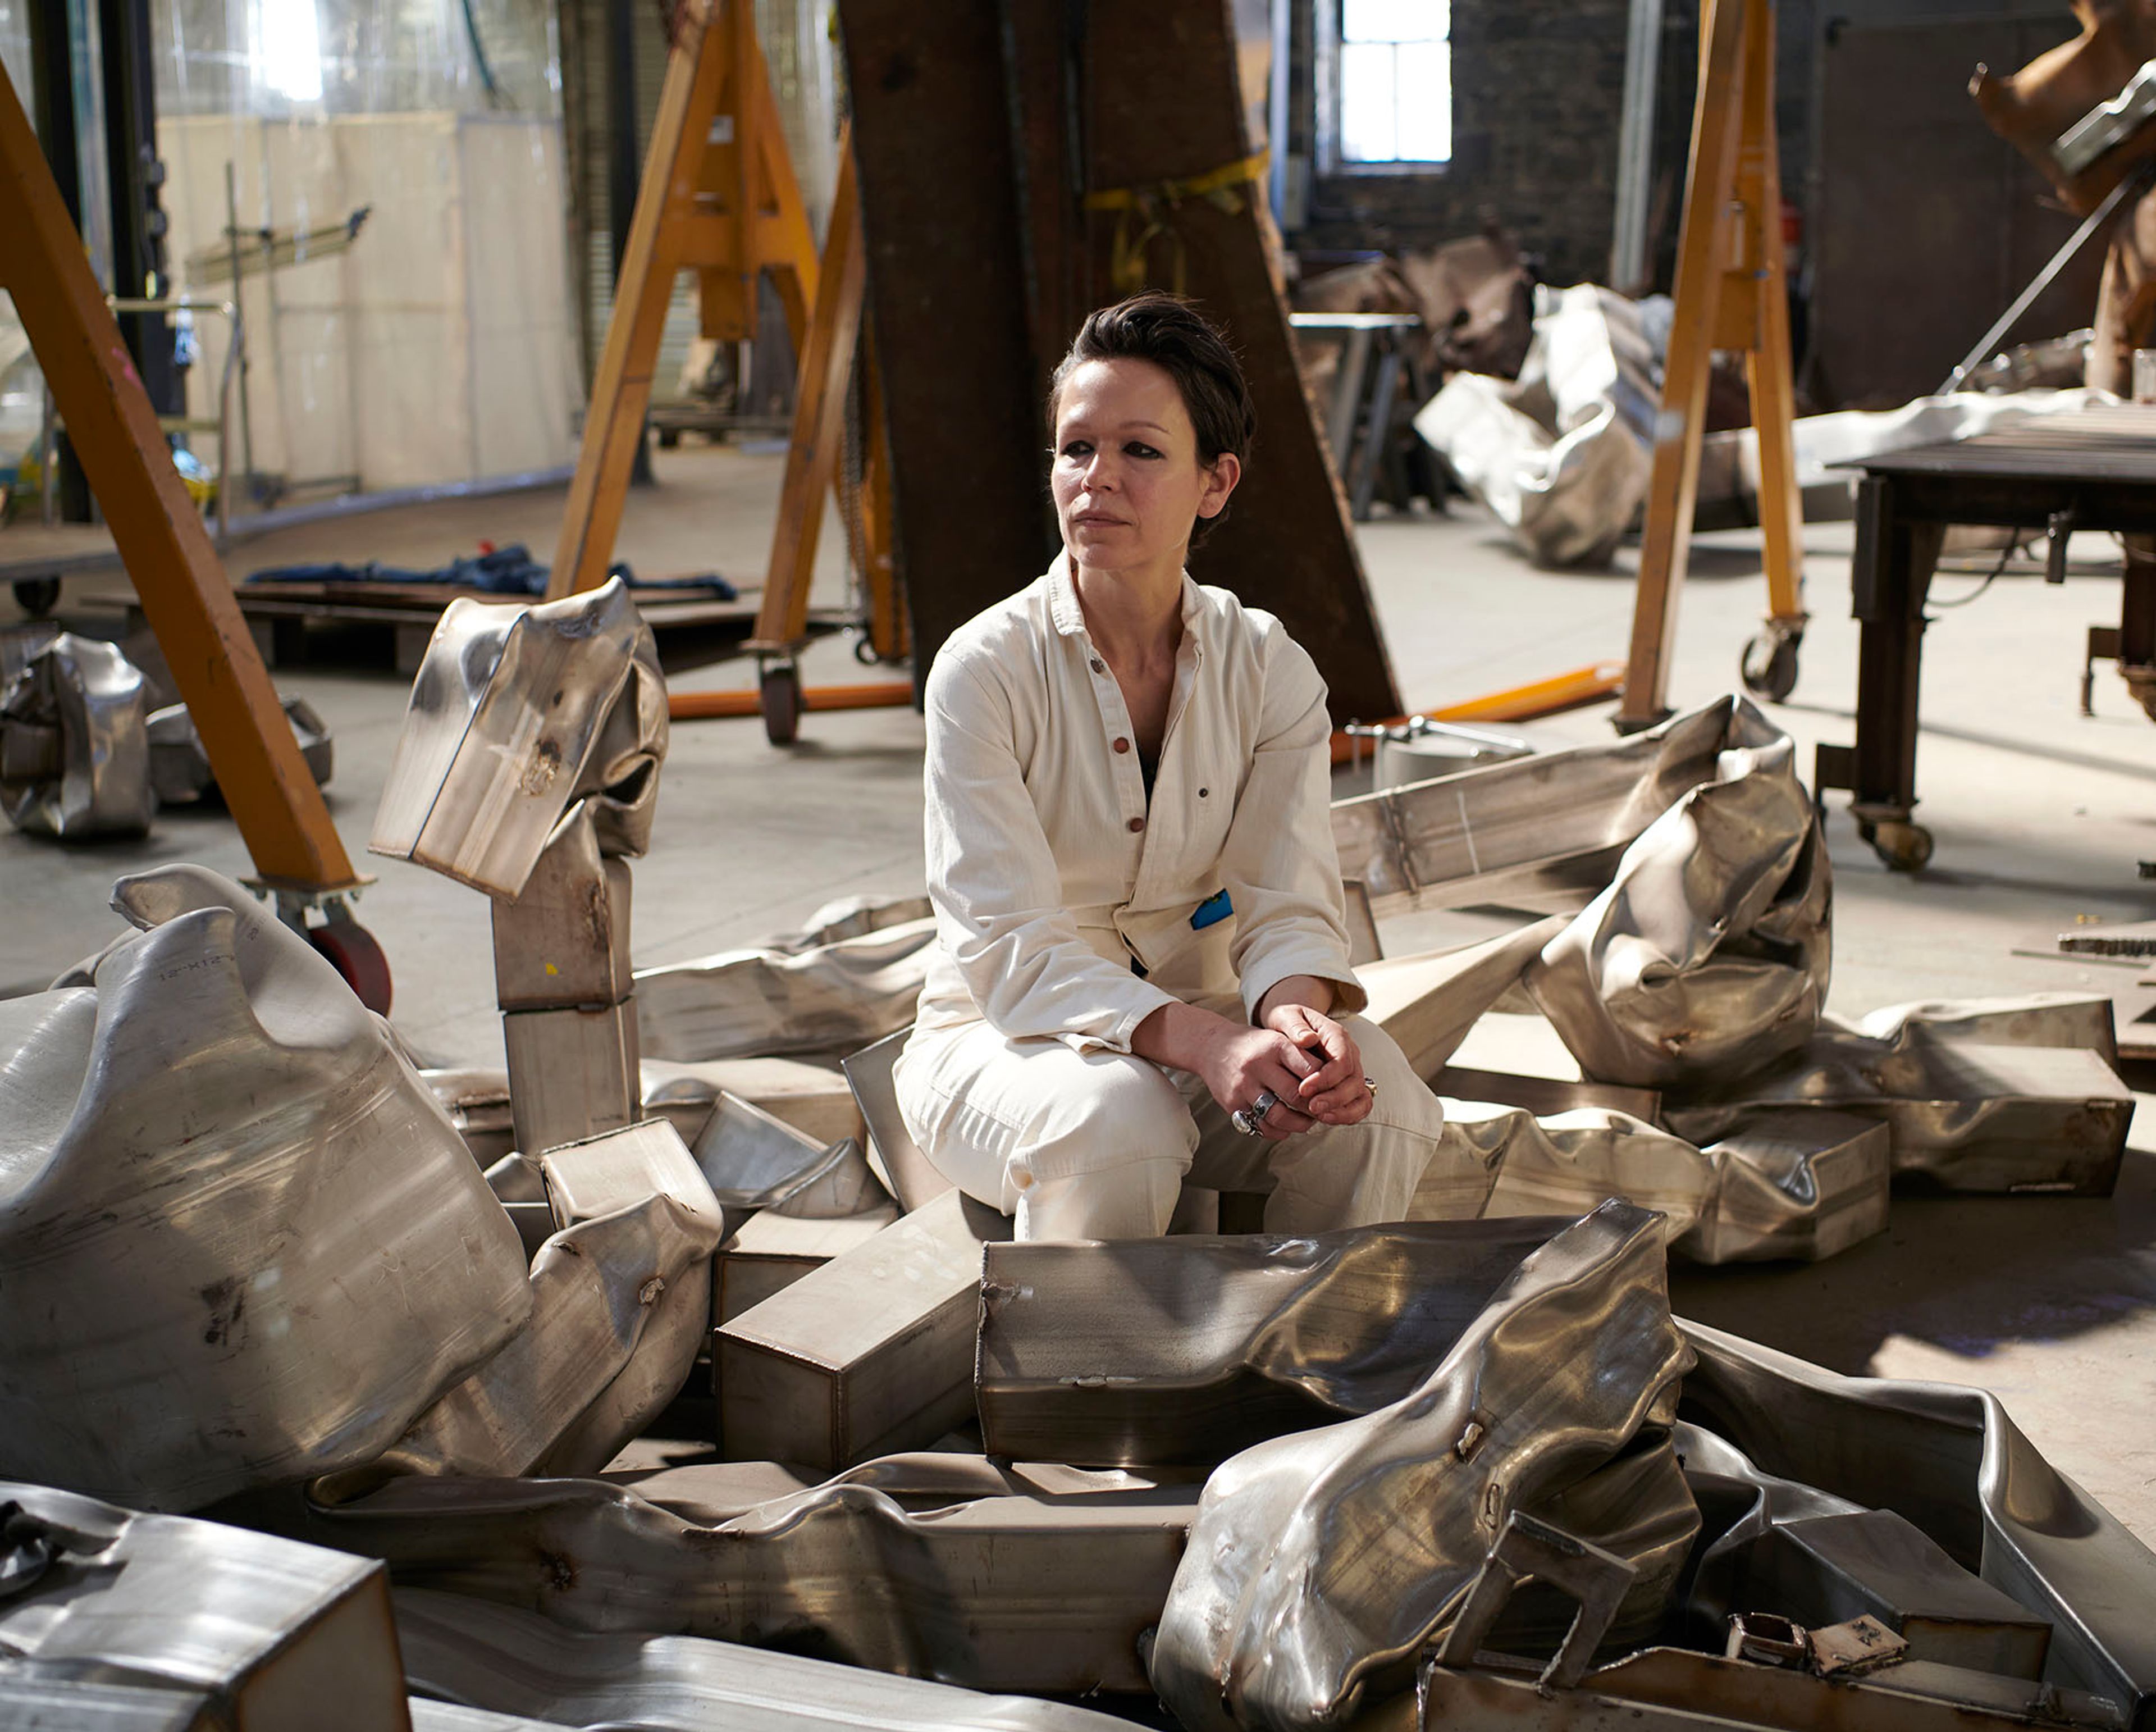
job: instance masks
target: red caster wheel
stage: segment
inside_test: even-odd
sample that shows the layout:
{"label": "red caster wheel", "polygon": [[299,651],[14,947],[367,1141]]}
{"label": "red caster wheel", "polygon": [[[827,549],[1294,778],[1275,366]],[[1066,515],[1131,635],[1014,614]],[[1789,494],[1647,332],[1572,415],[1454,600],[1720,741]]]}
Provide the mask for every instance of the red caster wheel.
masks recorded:
{"label": "red caster wheel", "polygon": [[387,959],[373,935],[349,918],[332,920],[309,928],[306,935],[315,948],[330,962],[367,1009],[386,1017],[392,1001],[392,979]]}

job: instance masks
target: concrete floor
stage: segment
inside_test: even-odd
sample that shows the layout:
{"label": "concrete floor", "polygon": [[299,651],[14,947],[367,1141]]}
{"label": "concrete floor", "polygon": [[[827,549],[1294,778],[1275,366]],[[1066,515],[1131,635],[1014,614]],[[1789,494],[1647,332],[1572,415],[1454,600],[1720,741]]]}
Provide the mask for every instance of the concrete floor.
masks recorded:
{"label": "concrete floor", "polygon": [[[2138,882],[2135,861],[2156,856],[2156,732],[2107,669],[2099,677],[2095,719],[2076,713],[2084,629],[2116,619],[2119,593],[2107,541],[2084,537],[2064,587],[2010,573],[1970,606],[1943,611],[1928,633],[1919,781],[1938,854],[1922,875],[1889,875],[1858,839],[1838,797],[1828,827],[1837,877],[1834,1010],[1850,1015],[1898,1001],[2053,989],[2133,993],[2142,970],[2056,956],[2051,937],[2077,921],[2156,916],[2156,887]],[[2156,1436],[2147,1421],[2156,1365],[2156,1112],[2142,1112],[2117,1195],[2108,1200],[1897,1199],[1889,1232],[1822,1266],[1676,1272],[1680,1309],[1841,1370],[1979,1384],[1995,1390],[2035,1442],[2151,1544],[2156,1544]],[[793,927],[824,901],[859,892],[916,893],[921,882],[918,717],[897,711],[810,714],[795,748],[773,751],[754,721],[681,724],[674,731],[652,855],[636,866],[635,953],[639,966],[696,957]],[[1407,700],[1427,707],[1624,654],[1632,599],[1629,552],[1612,573],[1558,575],[1530,569],[1486,518],[1465,509],[1449,519],[1378,520],[1360,532],[1373,589]],[[112,878],[161,861],[195,860],[236,876],[248,869],[235,830],[221,814],[166,814],[147,842],[65,850],[0,832],[0,989],[29,989],[106,940],[115,926],[104,905]],[[360,913],[387,948],[396,978],[395,1021],[420,1051],[439,1061],[500,1062],[483,899],[425,871],[380,861]],[[693,447],[660,456],[660,487],[633,500],[620,550],[648,574],[714,569],[753,582],[762,568],[782,457]],[[438,563],[483,537],[552,548],[559,491],[402,510],[284,532],[234,550],[234,572],[302,558]],[[1739,651],[1764,607],[1757,532],[1704,537],[1697,546],[1674,664],[1672,702],[1690,706],[1733,687]],[[1851,738],[1856,630],[1847,617],[1849,526],[1815,525],[1807,537],[1811,626],[1795,700],[1772,712],[1803,746]],[[323,712],[337,737],[331,809],[354,855],[363,846],[404,695],[386,666],[280,675]],[[1606,707],[1522,727],[1545,747],[1609,738]],[[1487,925],[1470,916],[1387,923],[1394,953]],[[808,653],[809,683],[861,678],[845,642],[827,640]],[[124,579],[72,578],[66,608],[86,617],[125,596]],[[735,660],[676,678],[677,687],[751,686],[752,670]],[[818,601],[844,594],[839,538],[827,532]],[[1979,577],[1942,574],[1941,602],[1974,590]]]}

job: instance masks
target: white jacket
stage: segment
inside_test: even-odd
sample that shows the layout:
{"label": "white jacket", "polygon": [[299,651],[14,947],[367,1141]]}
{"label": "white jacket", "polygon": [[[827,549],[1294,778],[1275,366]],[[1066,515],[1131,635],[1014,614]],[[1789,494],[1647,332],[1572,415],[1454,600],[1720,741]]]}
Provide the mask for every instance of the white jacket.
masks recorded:
{"label": "white jacket", "polygon": [[[1331,724],[1317,666],[1274,617],[1185,577],[1176,684],[1150,806],[1121,687],[1091,642],[1065,558],[1037,582],[971,620],[944,643],[927,683],[926,826],[927,874],[940,935],[919,1005],[922,1033],[986,1020],[1008,1038],[1060,1037],[1076,1048],[1127,1051],[1139,1022],[1175,999],[1247,1015],[1282,978],[1310,974],[1336,984],[1336,1015],[1359,1010],[1367,1000],[1351,971],[1338,861],[1329,821]],[[1193,915],[1224,890],[1234,912],[1194,928]]]}

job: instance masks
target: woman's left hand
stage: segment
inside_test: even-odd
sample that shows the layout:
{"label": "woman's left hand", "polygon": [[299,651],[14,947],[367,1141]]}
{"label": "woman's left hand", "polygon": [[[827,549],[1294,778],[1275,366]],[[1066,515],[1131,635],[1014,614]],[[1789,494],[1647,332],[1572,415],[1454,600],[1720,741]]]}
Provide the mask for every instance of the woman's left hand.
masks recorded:
{"label": "woman's left hand", "polygon": [[1301,1081],[1296,1108],[1321,1123],[1329,1126],[1349,1126],[1361,1122],[1372,1111],[1372,1096],[1364,1075],[1362,1058],[1355,1042],[1341,1024],[1306,1005],[1286,1002],[1265,1011],[1262,1025],[1285,1036],[1300,1049],[1323,1057],[1318,1069]]}

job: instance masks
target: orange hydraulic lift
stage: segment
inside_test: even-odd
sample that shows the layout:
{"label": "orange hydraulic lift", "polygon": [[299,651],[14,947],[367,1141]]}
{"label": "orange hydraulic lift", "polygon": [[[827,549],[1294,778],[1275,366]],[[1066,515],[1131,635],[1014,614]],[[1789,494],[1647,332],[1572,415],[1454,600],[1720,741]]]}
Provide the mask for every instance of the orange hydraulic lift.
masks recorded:
{"label": "orange hydraulic lift", "polygon": [[1717,349],[1745,353],[1760,460],[1759,513],[1764,534],[1769,610],[1763,632],[1748,645],[1742,672],[1751,691],[1779,700],[1794,688],[1803,630],[1801,502],[1795,476],[1792,424],[1794,402],[1780,187],[1774,117],[1774,19],[1770,0],[1704,0],[1694,130],[1676,268],[1674,313],[1641,544],[1634,624],[1618,727],[1625,732],[1651,726],[1667,715],[1668,662],[1687,564],[1712,358]]}
{"label": "orange hydraulic lift", "polygon": [[[819,260],[778,119],[748,0],[692,0],[681,9],[656,114],[549,586],[554,599],[603,582],[620,523],[676,273],[698,272],[701,328],[706,337],[736,342],[753,335],[757,276],[769,271],[784,308],[799,362],[795,418],[778,523],[752,650],[761,664],[759,704],[773,743],[792,741],[804,704],[796,657],[806,641],[808,595],[825,491],[836,485],[849,384],[861,344],[865,263],[850,139],[841,138],[840,168],[824,254]],[[854,551],[869,592],[868,649],[877,660],[902,657],[906,642],[891,553],[889,470],[872,362],[863,373],[865,453],[860,543]]]}
{"label": "orange hydraulic lift", "polygon": [[388,1010],[390,977],[378,946],[351,917],[350,898],[367,880],[356,873],[295,740],[208,532],[181,481],[157,420],[30,122],[5,71],[0,68],[0,284],[12,297],[147,619],[192,717],[218,785],[259,873],[253,887],[275,897],[281,916],[308,933],[373,1009]]}

